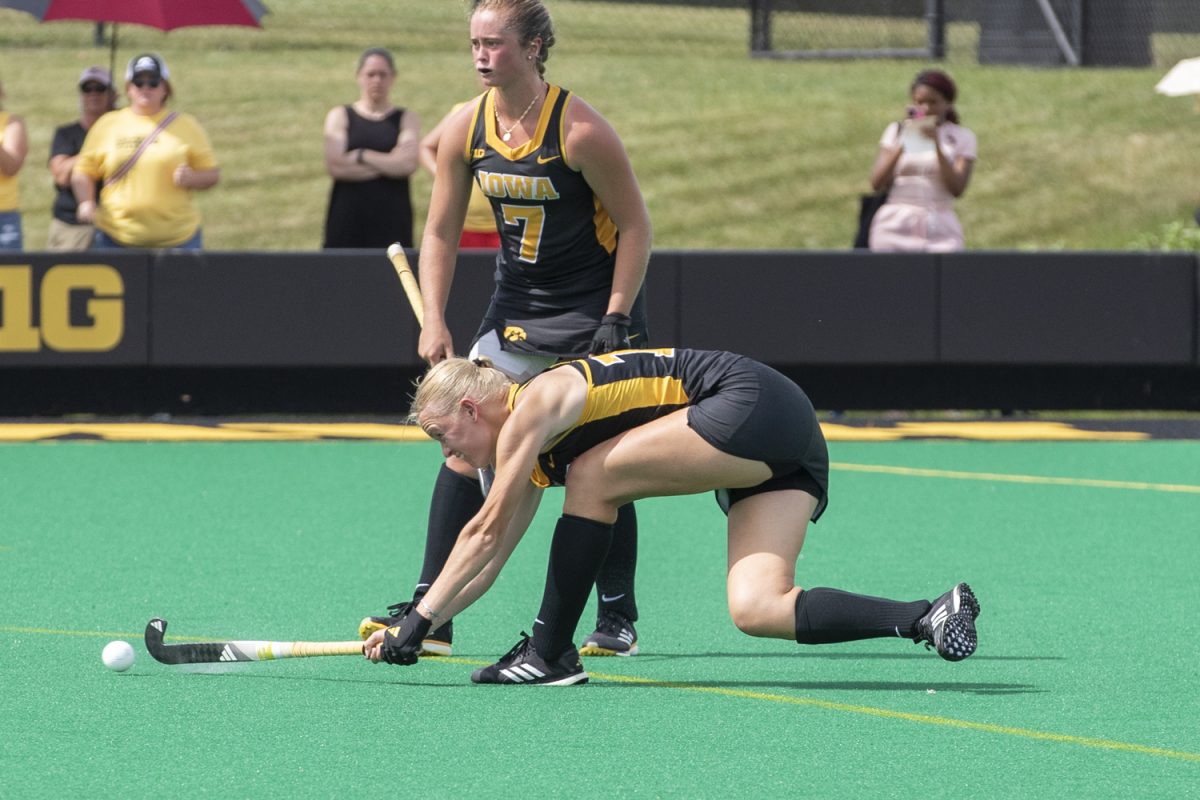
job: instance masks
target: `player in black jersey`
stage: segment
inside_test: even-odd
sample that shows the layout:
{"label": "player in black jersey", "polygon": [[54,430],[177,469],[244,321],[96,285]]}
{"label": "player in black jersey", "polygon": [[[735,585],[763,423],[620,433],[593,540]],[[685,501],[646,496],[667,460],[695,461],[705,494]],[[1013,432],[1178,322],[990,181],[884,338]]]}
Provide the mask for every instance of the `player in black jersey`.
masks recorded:
{"label": "player in black jersey", "polygon": [[[580,98],[544,80],[544,65],[555,38],[552,22],[541,0],[477,0],[470,19],[473,62],[487,91],[446,121],[437,154],[437,171],[420,253],[419,272],[424,305],[424,324],[418,351],[432,365],[455,354],[455,347],[444,319],[463,222],[473,183],[489,196],[502,242],[497,256],[496,291],[468,355],[485,357],[516,382],[525,381],[557,360],[647,343],[642,287],[650,252],[651,228],[648,212],[621,140],[604,118]],[[637,652],[634,582],[637,534],[633,505],[621,509],[612,544],[597,581],[598,615],[596,631],[584,640],[583,652],[596,655],[631,655]],[[365,618],[359,626],[362,637],[401,618],[437,576],[463,525],[479,511],[482,501],[479,480],[470,465],[450,455],[437,480],[431,504],[424,563],[413,600],[390,607],[388,615]],[[452,630],[449,618],[426,639],[426,652],[450,655]]]}
{"label": "player in black jersey", "polygon": [[445,566],[425,597],[397,624],[374,633],[365,643],[368,659],[413,664],[429,627],[465,608],[488,589],[533,517],[544,486],[565,484],[565,500],[551,549],[547,588],[533,638],[526,637],[498,663],[476,671],[471,678],[480,683],[576,684],[588,680],[572,640],[620,506],[636,499],[714,491],[728,518],[728,603],[733,622],[747,634],[814,644],[893,636],[926,643],[947,660],[958,661],[974,653],[979,606],[969,586],[961,582],[935,601],[902,602],[825,588],[802,589],[795,585],[795,569],[809,520],[817,521],[827,503],[828,457],[825,441],[809,399],[798,386],[775,370],[743,356],[717,351],[663,349],[617,351],[556,365],[521,386],[512,383],[497,370],[465,359],[449,359],[431,368],[414,396],[413,417],[446,452],[477,466],[495,465],[495,482],[478,515],[466,525]]}

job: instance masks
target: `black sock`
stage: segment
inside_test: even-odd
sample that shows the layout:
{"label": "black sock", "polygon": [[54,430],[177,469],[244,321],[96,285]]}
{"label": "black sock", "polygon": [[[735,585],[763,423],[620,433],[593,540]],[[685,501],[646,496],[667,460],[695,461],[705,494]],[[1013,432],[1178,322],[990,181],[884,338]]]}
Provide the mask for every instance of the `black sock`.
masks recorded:
{"label": "black sock", "polygon": [[796,602],[796,642],[806,644],[822,644],[891,636],[910,638],[914,637],[916,623],[932,606],[927,600],[904,602],[850,593],[835,589],[819,587],[801,591]]}
{"label": "black sock", "polygon": [[463,527],[481,508],[483,499],[478,479],[463,476],[443,464],[436,480],[430,505],[423,565],[418,583],[413,595],[413,602],[419,601],[440,573]]}
{"label": "black sock", "polygon": [[630,503],[620,508],[613,530],[612,544],[596,579],[598,604],[598,611],[607,610],[617,612],[632,622],[638,619],[634,588],[637,557],[637,519],[634,505]]}
{"label": "black sock", "polygon": [[536,652],[544,659],[552,661],[571,647],[576,627],[585,607],[598,571],[611,543],[613,526],[585,518],[564,514],[557,523],[551,546],[545,588],[541,607],[534,625],[533,642]]}

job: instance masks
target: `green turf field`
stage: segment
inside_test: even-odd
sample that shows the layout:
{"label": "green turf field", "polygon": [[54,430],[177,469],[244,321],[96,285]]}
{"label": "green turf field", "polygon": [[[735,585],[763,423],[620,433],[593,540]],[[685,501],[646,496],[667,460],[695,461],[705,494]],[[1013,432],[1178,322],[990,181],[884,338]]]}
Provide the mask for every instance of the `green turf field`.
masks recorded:
{"label": "green turf field", "polygon": [[[352,639],[359,617],[407,596],[419,567],[426,503],[439,451],[430,443],[324,441],[252,443],[49,443],[0,445],[0,797],[327,797],[360,794],[391,797],[621,796],[636,797],[1186,797],[1200,795],[1200,703],[1196,692],[1200,554],[1200,442],[834,442],[830,511],[811,531],[799,567],[800,581],[908,599],[934,596],[964,578],[981,600],[979,652],[953,665],[908,642],[886,639],[817,648],[748,638],[732,627],[724,610],[724,523],[710,496],[642,502],[640,656],[628,659],[588,659],[591,684],[576,688],[476,687],[468,673],[505,652],[536,611],[557,495],[548,492],[541,515],[492,593],[457,621],[455,656],[401,669],[345,657],[184,668],[159,665],[144,651],[140,633],[153,615],[171,621],[168,642],[213,639]],[[100,650],[112,638],[130,639],[139,655],[131,671],[116,675],[100,665]]]}

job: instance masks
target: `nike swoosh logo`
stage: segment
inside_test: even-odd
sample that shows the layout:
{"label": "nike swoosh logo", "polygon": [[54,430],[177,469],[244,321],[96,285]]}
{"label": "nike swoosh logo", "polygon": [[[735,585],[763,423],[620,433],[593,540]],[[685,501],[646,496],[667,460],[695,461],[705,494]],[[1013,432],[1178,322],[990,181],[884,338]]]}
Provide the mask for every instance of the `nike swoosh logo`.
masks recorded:
{"label": "nike swoosh logo", "polygon": [[613,602],[622,598],[626,595],[623,593],[613,596],[609,596],[602,593],[601,596],[601,600],[604,602]]}
{"label": "nike swoosh logo", "polygon": [[538,164],[546,164],[560,158],[562,156],[558,155],[552,156],[548,158],[545,158],[539,155],[536,160]]}

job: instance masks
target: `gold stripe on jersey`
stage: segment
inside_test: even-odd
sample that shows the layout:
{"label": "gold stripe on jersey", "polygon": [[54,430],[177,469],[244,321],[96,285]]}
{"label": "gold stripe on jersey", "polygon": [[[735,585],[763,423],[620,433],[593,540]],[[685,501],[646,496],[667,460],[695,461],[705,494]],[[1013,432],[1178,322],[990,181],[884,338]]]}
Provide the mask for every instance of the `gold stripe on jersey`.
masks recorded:
{"label": "gold stripe on jersey", "polygon": [[618,231],[616,224],[602,205],[599,197],[594,197],[595,213],[593,217],[597,240],[602,247],[610,254],[614,253],[617,247]]}
{"label": "gold stripe on jersey", "polygon": [[[637,375],[637,367],[631,365],[628,372],[622,369],[624,353],[597,356],[565,363],[554,368],[569,366],[578,370],[588,382],[588,395],[579,419],[567,430],[543,447],[531,479],[543,488],[565,480],[565,466],[587,450],[622,433],[689,405],[690,399],[682,378],[673,374]],[[670,358],[674,352],[671,348],[657,351],[629,351],[628,356],[658,355]],[[593,370],[592,359],[607,366],[601,373]]]}
{"label": "gold stripe on jersey", "polygon": [[[497,130],[496,109],[495,105],[496,89],[490,89],[486,96],[484,113],[486,114],[485,127],[487,145],[509,161],[520,160],[540,149],[556,101],[561,90],[559,86],[547,84],[547,93],[538,118],[536,130],[530,140],[516,147],[511,146],[502,140]],[[566,113],[566,106],[563,107],[563,118]]]}
{"label": "gold stripe on jersey", "polygon": [[[540,488],[547,488],[553,484],[550,479],[542,469],[540,463],[535,462],[534,468],[531,474],[530,479],[533,484]],[[510,413],[514,410],[517,397],[527,384],[513,384],[509,386],[506,402],[507,408]]]}
{"label": "gold stripe on jersey", "polygon": [[543,489],[548,488],[553,484],[551,480],[542,469],[540,463],[535,463],[534,469],[529,480],[537,487]]}

